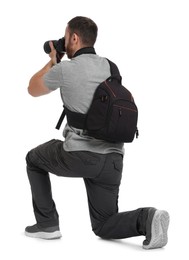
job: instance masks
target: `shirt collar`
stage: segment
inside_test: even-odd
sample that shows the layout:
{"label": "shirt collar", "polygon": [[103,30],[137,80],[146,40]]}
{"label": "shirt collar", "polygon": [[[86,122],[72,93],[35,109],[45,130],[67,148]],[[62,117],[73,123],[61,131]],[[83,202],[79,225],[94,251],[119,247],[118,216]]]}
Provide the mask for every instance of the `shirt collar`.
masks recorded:
{"label": "shirt collar", "polygon": [[83,48],[82,48],[77,51],[76,52],[73,56],[73,58],[82,54],[96,54],[94,47],[85,47]]}

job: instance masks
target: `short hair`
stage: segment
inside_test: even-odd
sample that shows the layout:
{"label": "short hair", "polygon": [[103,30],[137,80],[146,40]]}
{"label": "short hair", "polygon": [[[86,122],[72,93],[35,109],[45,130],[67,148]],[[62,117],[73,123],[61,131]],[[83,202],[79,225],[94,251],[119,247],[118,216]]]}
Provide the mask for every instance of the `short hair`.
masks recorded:
{"label": "short hair", "polygon": [[83,44],[87,46],[92,46],[95,44],[97,36],[98,28],[94,21],[89,18],[81,16],[76,16],[68,22],[68,26],[71,34],[76,33],[80,37]]}

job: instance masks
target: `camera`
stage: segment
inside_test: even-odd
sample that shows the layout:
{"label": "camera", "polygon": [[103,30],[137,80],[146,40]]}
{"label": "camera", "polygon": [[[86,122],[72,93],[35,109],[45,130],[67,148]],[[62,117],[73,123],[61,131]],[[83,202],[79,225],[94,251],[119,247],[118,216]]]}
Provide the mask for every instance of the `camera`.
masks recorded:
{"label": "camera", "polygon": [[49,43],[51,41],[52,42],[55,49],[56,49],[57,53],[62,54],[66,52],[65,47],[65,37],[63,37],[58,40],[51,40],[45,42],[43,47],[45,52],[45,53],[49,54],[51,51],[51,49]]}

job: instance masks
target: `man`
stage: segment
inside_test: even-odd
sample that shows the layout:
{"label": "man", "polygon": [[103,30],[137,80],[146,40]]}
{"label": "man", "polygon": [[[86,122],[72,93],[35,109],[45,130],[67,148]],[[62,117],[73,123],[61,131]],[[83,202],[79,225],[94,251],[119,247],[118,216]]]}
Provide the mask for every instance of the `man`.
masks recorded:
{"label": "man", "polygon": [[[80,177],[84,179],[87,193],[92,229],[97,236],[108,239],[118,239],[144,235],[146,238],[143,243],[143,248],[147,249],[163,247],[167,242],[167,232],[169,221],[169,216],[167,212],[153,208],[141,208],[128,212],[118,213],[118,197],[119,187],[121,180],[124,154],[123,143],[111,143],[96,139],[86,135],[83,130],[75,128],[67,124],[63,133],[65,141],[52,140],[33,149],[28,153],[26,158],[27,164],[27,172],[31,187],[34,212],[37,223],[32,226],[26,227],[25,233],[27,236],[48,239],[60,238],[61,234],[59,228],[59,219],[55,204],[52,198],[49,172],[59,176],[70,177]],[[50,60],[45,66],[30,79],[28,90],[31,95],[35,97],[47,94],[59,88],[64,105],[70,110],[75,112],[86,113],[90,105],[95,90],[100,83],[110,76],[110,69],[108,61],[104,58],[100,57],[95,53],[94,46],[97,35],[97,26],[91,19],[84,17],[76,17],[69,21],[65,31],[65,47],[67,56],[71,60],[65,60],[57,64],[56,56],[57,54],[51,41],[50,45],[51,49]]]}

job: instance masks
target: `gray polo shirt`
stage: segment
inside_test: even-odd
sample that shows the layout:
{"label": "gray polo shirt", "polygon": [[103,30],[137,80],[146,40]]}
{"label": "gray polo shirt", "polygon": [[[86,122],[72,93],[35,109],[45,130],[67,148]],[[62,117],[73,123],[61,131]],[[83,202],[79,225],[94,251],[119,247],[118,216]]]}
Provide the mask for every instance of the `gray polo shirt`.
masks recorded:
{"label": "gray polo shirt", "polygon": [[[95,91],[98,85],[104,80],[110,76],[110,67],[108,62],[106,59],[95,54],[82,54],[75,57],[70,60],[65,60],[52,67],[49,72],[45,74],[44,78],[44,82],[47,87],[51,90],[55,90],[60,88],[60,92],[64,105],[70,110],[75,112],[86,113],[90,105]],[[66,124],[63,133],[65,140],[63,144],[66,151],[88,151],[97,153],[104,154],[115,152],[123,154],[124,152],[123,143],[111,143],[101,140],[96,139],[92,137],[87,136],[83,134],[83,130],[74,128]]]}

